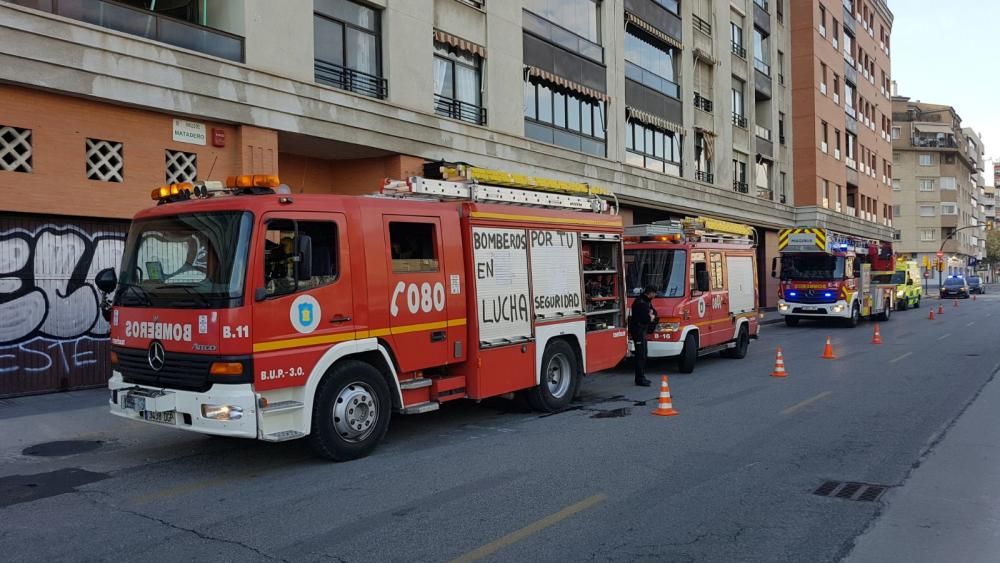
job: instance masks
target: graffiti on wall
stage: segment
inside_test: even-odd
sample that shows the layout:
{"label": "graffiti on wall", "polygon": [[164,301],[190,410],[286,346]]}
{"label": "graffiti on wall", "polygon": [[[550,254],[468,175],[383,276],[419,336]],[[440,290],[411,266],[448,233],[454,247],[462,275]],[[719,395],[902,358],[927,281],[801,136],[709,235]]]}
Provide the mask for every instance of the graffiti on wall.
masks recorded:
{"label": "graffiti on wall", "polygon": [[[106,267],[118,268],[125,243],[125,226],[113,224],[96,225],[90,230],[83,224],[41,224],[14,226],[5,220],[0,227],[0,374],[43,374],[59,388],[77,387],[90,384],[99,384],[108,375],[95,373],[107,350],[109,327],[100,312],[100,294],[94,284],[95,274]],[[0,382],[0,395],[18,392],[5,387]],[[43,389],[24,389],[20,392],[47,390]]]}

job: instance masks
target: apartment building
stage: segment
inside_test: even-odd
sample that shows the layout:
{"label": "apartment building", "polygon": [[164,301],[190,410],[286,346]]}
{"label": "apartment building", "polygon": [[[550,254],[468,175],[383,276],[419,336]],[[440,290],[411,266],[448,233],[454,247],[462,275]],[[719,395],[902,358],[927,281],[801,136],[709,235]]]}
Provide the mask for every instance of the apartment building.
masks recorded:
{"label": "apartment building", "polygon": [[985,254],[985,210],[982,173],[984,169],[982,140],[971,129],[962,127],[961,118],[952,106],[915,101],[903,96],[893,96],[892,112],[894,216],[900,235],[898,251],[922,262],[925,257],[933,263],[939,250],[944,252],[945,275],[970,275]]}
{"label": "apartment building", "polygon": [[813,206],[849,218],[854,233],[862,234],[869,223],[893,228],[891,180],[891,107],[890,40],[893,16],[883,0],[816,0],[791,3],[792,77],[795,184],[795,202],[796,207]]}

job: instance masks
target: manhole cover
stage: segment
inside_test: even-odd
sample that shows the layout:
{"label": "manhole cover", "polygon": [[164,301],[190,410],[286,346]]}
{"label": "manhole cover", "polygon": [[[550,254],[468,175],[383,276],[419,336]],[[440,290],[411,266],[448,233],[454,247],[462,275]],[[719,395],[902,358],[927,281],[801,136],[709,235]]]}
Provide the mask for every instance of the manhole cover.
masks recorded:
{"label": "manhole cover", "polygon": [[592,415],[590,418],[613,418],[629,416],[631,413],[631,407],[623,407],[619,408],[610,410],[600,411]]}
{"label": "manhole cover", "polygon": [[95,450],[100,447],[103,443],[102,441],[92,441],[73,440],[69,441],[57,441],[44,443],[31,446],[22,451],[23,455],[47,457],[66,456],[83,453]]}
{"label": "manhole cover", "polygon": [[888,486],[851,482],[826,481],[813,491],[813,494],[826,497],[832,497],[863,502],[872,502],[876,500],[887,490]]}

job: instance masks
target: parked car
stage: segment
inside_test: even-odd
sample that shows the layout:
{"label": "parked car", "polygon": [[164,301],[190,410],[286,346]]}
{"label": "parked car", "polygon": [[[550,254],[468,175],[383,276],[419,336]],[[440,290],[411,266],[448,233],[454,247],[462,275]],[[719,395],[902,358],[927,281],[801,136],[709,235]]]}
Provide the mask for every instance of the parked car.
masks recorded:
{"label": "parked car", "polygon": [[959,276],[948,276],[940,290],[940,296],[942,299],[947,298],[970,298],[970,289],[966,278]]}
{"label": "parked car", "polygon": [[971,276],[968,278],[968,282],[970,293],[985,294],[985,287],[981,280],[979,276]]}

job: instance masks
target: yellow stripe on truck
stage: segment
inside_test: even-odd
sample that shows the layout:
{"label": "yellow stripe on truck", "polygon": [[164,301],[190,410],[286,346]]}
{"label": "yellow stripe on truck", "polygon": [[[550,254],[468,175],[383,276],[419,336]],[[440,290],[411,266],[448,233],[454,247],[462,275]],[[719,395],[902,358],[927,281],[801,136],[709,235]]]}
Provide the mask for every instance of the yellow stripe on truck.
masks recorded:
{"label": "yellow stripe on truck", "polygon": [[253,344],[253,351],[256,353],[343,342],[352,340],[443,329],[458,326],[464,326],[468,323],[466,318],[457,318],[444,321],[406,325],[388,328],[374,329],[367,331],[352,331],[325,335],[307,336],[257,343]]}

